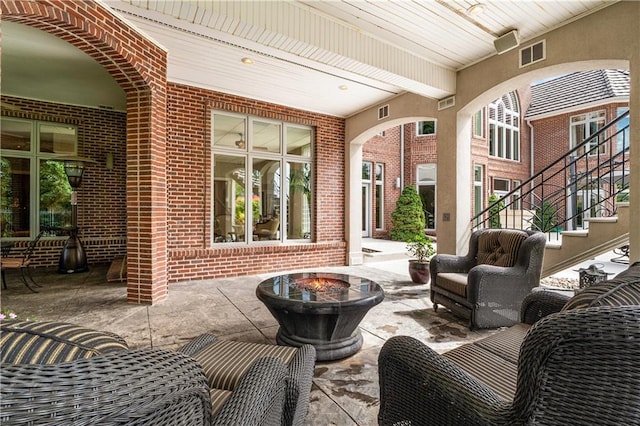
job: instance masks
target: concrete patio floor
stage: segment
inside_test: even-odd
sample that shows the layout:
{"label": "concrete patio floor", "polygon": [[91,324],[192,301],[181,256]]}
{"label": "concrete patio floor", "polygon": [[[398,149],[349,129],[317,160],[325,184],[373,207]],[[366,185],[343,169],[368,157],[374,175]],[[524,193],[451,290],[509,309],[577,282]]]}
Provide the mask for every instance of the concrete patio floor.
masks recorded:
{"label": "concrete patio floor", "polygon": [[[176,349],[201,333],[209,332],[225,339],[274,343],[278,324],[254,293],[259,281],[282,273],[176,283],[170,285],[168,300],[153,306],[137,305],[126,302],[126,287],[124,283],[110,283],[106,281],[107,265],[91,266],[90,272],[68,275],[62,275],[51,269],[35,269],[34,277],[42,286],[36,295],[24,287],[16,273],[7,273],[8,288],[1,293],[2,310],[13,310],[19,317],[69,322],[116,333],[125,338],[132,349],[147,347]],[[379,399],[377,368],[377,356],[384,342],[393,335],[412,335],[440,353],[495,332],[491,330],[469,331],[462,320],[456,318],[443,309],[434,312],[429,298],[428,285],[413,285],[406,271],[406,260],[399,256],[392,256],[395,260],[368,261],[362,266],[324,268],[316,270],[353,274],[374,280],[384,288],[385,300],[370,310],[360,325],[364,340],[363,348],[353,356],[333,362],[316,362],[310,408],[306,421],[306,425],[376,425]]]}

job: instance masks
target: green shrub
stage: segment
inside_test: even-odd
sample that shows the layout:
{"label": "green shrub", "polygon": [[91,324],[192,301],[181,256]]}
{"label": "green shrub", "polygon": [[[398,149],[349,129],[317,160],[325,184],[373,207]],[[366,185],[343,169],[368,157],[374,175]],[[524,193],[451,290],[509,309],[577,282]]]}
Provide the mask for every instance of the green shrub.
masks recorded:
{"label": "green shrub", "polygon": [[414,186],[408,185],[403,190],[399,198],[396,203],[396,208],[392,215],[392,228],[390,234],[390,238],[395,241],[403,241],[407,242],[412,240],[419,235],[424,235],[425,221],[425,217],[421,200]]}
{"label": "green shrub", "polygon": [[489,212],[489,224],[490,228],[502,228],[500,218],[500,211],[504,209],[505,205],[503,201],[498,202],[499,196],[493,193],[489,198],[488,202],[490,207]]}
{"label": "green shrub", "polygon": [[543,202],[542,205],[537,207],[533,219],[532,229],[539,231],[546,232],[552,231],[556,227],[555,208],[551,204],[547,202]]}

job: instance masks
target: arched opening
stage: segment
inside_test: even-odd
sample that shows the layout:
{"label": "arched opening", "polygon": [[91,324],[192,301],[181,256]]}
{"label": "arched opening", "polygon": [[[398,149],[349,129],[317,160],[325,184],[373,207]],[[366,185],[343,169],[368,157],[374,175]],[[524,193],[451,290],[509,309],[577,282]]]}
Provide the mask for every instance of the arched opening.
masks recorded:
{"label": "arched opening", "polygon": [[[166,94],[162,88],[166,86],[166,52],[109,12],[97,3],[58,3],[54,6],[46,4],[34,9],[31,2],[12,2],[10,8],[3,2],[1,19],[33,27],[49,33],[74,46],[91,57],[106,70],[126,93],[126,151],[122,157],[126,159],[125,179],[126,187],[122,190],[126,195],[126,220],[127,300],[137,303],[154,303],[166,298],[167,288],[166,224],[165,161],[165,136]],[[93,16],[95,20],[75,20],[79,7],[86,16]],[[116,41],[111,33],[115,27],[120,29],[120,35]],[[104,244],[110,244],[109,238],[105,238]]]}

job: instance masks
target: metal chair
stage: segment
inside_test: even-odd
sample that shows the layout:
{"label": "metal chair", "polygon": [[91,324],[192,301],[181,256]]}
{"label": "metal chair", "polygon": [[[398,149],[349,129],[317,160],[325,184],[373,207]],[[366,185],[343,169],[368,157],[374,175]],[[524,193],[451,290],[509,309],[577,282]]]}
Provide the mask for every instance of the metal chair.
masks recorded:
{"label": "metal chair", "polygon": [[37,291],[31,286],[42,287],[32,278],[30,266],[35,249],[44,232],[45,231],[40,231],[37,235],[27,246],[20,256],[11,256],[11,254],[1,258],[1,271],[3,288],[7,290],[6,278],[5,274],[6,270],[20,270],[23,283],[30,291],[37,293]]}

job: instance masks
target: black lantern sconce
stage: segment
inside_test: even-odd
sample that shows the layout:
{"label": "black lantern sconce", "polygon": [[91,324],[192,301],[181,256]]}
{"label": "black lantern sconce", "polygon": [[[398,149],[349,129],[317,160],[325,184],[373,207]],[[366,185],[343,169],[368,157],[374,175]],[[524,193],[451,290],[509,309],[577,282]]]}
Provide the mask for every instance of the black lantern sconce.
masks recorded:
{"label": "black lantern sconce", "polygon": [[83,246],[78,236],[78,229],[77,192],[81,185],[85,167],[90,163],[96,162],[88,158],[76,157],[65,157],[59,159],[64,161],[65,174],[72,189],[71,198],[72,227],[67,229],[69,236],[64,246],[59,260],[58,273],[69,273],[84,272],[88,270],[86,254]]}

